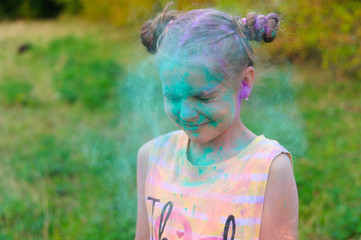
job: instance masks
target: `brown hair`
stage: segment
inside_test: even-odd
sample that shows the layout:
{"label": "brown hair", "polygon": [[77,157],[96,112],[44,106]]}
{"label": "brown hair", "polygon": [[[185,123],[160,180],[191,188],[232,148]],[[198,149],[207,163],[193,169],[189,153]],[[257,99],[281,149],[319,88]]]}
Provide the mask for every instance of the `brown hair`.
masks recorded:
{"label": "brown hair", "polygon": [[227,77],[233,77],[245,67],[254,65],[254,54],[249,44],[249,41],[263,41],[267,43],[272,42],[275,38],[278,30],[279,18],[277,14],[271,13],[266,16],[256,14],[254,11],[247,14],[245,24],[243,19],[237,16],[233,16],[218,10],[211,8],[191,10],[185,13],[176,10],[168,11],[173,2],[167,4],[162,13],[158,15],[155,19],[145,22],[142,28],[141,35],[141,39],[148,52],[156,55],[156,62],[158,67],[167,62],[171,61],[186,62],[193,65],[195,64],[209,69],[211,73],[221,74],[222,78]]}

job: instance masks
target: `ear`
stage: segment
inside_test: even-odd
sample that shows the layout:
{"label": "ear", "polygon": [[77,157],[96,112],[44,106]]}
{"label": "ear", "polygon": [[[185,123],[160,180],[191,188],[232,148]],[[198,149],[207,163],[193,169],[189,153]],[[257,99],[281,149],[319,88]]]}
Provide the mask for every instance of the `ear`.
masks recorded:
{"label": "ear", "polygon": [[239,82],[240,84],[239,88],[240,92],[240,98],[247,98],[250,94],[252,90],[255,78],[255,71],[254,67],[250,66],[249,66],[242,71],[241,78]]}

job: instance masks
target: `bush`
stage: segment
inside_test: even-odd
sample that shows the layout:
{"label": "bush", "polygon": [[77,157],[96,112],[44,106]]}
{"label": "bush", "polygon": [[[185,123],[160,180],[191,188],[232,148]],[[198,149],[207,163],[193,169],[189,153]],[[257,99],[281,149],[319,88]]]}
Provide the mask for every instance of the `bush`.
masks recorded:
{"label": "bush", "polygon": [[336,0],[327,1],[299,0],[290,4],[286,1],[273,10],[282,14],[282,29],[280,32],[280,40],[275,41],[272,45],[271,51],[275,58],[283,57],[298,63],[307,62],[312,59],[320,62],[319,67],[332,71],[335,77],[329,81],[336,81],[343,77],[352,77],[356,79],[361,78],[361,59],[359,39],[361,38],[361,32],[356,23],[361,19],[361,2],[357,1],[347,1],[343,2]]}
{"label": "bush", "polygon": [[78,14],[82,9],[82,5],[80,0],[56,0],[56,1],[64,6],[64,12],[74,15],[74,14]]}
{"label": "bush", "polygon": [[63,99],[69,103],[73,103],[77,101],[81,102],[85,106],[89,108],[97,108],[103,106],[107,101],[109,99],[115,96],[119,67],[115,61],[110,59],[91,59],[87,60],[83,59],[81,60],[71,57],[67,61],[65,65],[58,74],[54,77],[54,85]]}
{"label": "bush", "polygon": [[60,94],[60,98],[71,104],[77,102],[82,104],[89,109],[99,108],[105,106],[108,101],[116,96],[116,91],[122,70],[121,66],[113,59],[108,56],[99,55],[97,50],[99,46],[89,38],[77,39],[73,37],[66,37],[52,42],[47,52],[50,59],[55,65],[60,66],[56,72],[53,81],[55,90]]}
{"label": "bush", "polygon": [[48,18],[55,17],[64,9],[64,5],[60,3],[55,0],[2,0],[0,10],[0,19],[5,19],[28,18]]}
{"label": "bush", "polygon": [[9,78],[11,79],[6,79],[5,82],[0,85],[0,100],[3,104],[11,106],[16,105],[25,106],[31,104],[35,104],[36,100],[32,94],[32,85],[24,81],[17,80],[13,79]]}

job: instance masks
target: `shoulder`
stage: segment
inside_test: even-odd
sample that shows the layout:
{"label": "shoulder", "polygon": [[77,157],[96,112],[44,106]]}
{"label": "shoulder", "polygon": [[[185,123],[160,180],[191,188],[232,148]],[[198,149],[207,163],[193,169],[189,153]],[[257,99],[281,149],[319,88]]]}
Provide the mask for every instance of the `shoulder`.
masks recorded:
{"label": "shoulder", "polygon": [[154,151],[160,147],[164,147],[171,142],[177,141],[180,135],[185,134],[185,133],[180,130],[175,130],[177,131],[172,131],[152,139],[145,143],[139,148],[137,156],[137,165],[139,170],[143,173],[142,175],[146,173],[148,164],[149,157],[152,151]]}
{"label": "shoulder", "polygon": [[145,143],[139,148],[137,156],[139,162],[139,159],[143,160],[147,158],[148,157],[152,147],[157,138],[154,138]]}
{"label": "shoulder", "polygon": [[145,177],[147,171],[148,163],[149,156],[152,148],[157,138],[153,138],[155,139],[150,140],[142,145],[139,149],[137,155],[137,169],[138,175]]}
{"label": "shoulder", "polygon": [[297,235],[298,215],[298,197],[296,184],[290,159],[288,155],[281,153],[273,159],[269,171],[269,175],[266,188],[263,208],[261,230],[261,236],[260,240],[264,240],[266,235],[268,239],[296,239]]}
{"label": "shoulder", "polygon": [[276,168],[285,167],[289,165],[289,162],[292,170],[293,165],[293,161],[291,153],[276,140],[271,139],[267,138],[262,135],[263,138],[260,142],[260,151],[268,156],[270,166],[268,167]]}
{"label": "shoulder", "polygon": [[279,177],[281,176],[293,178],[294,178],[293,173],[292,163],[290,158],[287,154],[283,153],[281,153],[274,158],[271,163],[269,172],[270,178],[277,178],[284,179]]}

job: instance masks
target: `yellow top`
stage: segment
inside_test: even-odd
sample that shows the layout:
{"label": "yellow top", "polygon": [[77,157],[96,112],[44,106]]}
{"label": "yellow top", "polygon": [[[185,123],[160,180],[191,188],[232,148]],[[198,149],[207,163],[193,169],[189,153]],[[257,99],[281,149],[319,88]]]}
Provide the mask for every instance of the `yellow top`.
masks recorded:
{"label": "yellow top", "polygon": [[292,162],[291,154],[276,141],[268,139],[262,135],[257,137],[245,148],[235,156],[218,164],[203,166],[195,166],[187,160],[187,152],[188,137],[183,130],[177,130],[156,138],[149,157],[148,168],[145,187],[146,204],[151,235],[150,239],[155,240],[163,239],[174,240],[180,239],[187,240],[218,240],[227,239],[254,240],[259,239],[260,228],[264,198],[270,164],[275,157],[281,153],[286,153]]}

